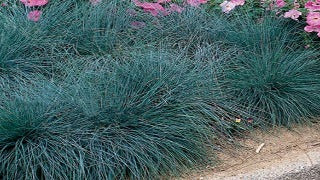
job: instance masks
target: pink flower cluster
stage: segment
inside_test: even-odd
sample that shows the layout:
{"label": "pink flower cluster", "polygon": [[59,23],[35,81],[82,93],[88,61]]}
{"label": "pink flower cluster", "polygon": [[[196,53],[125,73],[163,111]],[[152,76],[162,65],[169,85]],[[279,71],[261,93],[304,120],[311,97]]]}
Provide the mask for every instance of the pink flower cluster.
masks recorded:
{"label": "pink flower cluster", "polygon": [[30,12],[29,12],[27,16],[27,17],[30,21],[34,21],[35,22],[39,21],[40,18],[42,14],[42,11],[38,10],[34,10]]}
{"label": "pink flower cluster", "polygon": [[158,1],[154,3],[146,2],[141,2],[138,0],[133,0],[134,4],[139,7],[143,9],[145,12],[149,13],[154,16],[158,16],[159,14],[166,15],[170,12],[161,5],[165,3],[166,3],[171,0],[158,0]]}
{"label": "pink flower cluster", "polygon": [[48,2],[48,0],[20,0],[24,5],[30,7],[39,6],[43,6],[47,4]]}
{"label": "pink flower cluster", "polygon": [[320,37],[320,4],[320,0],[311,1],[311,0],[305,4],[305,7],[308,11],[306,19],[307,25],[304,29],[307,32],[317,32],[317,36]]}
{"label": "pink flower cluster", "polygon": [[232,10],[237,6],[241,6],[245,4],[245,0],[233,0],[229,1],[228,0],[224,1],[224,2],[220,4],[220,8],[221,7],[223,12],[225,13],[229,13]]}
{"label": "pink flower cluster", "polygon": [[188,4],[194,7],[197,7],[202,4],[205,4],[209,1],[207,0],[187,0],[187,4]]}
{"label": "pink flower cluster", "polygon": [[286,4],[287,3],[283,0],[276,0],[276,6],[279,8],[281,8],[285,6]]}
{"label": "pink flower cluster", "polygon": [[[25,6],[30,7],[38,7],[46,5],[48,2],[48,0],[20,0]],[[38,10],[33,10],[28,13],[27,17],[30,21],[34,21],[35,22],[39,21],[40,18],[42,14],[42,11]]]}
{"label": "pink flower cluster", "polygon": [[[179,4],[171,3],[171,0],[158,0],[155,2],[140,2],[140,0],[132,0],[136,6],[142,8],[145,12],[149,13],[154,16],[162,15],[165,16],[171,13],[172,12],[176,12],[181,13],[185,8],[178,5]],[[245,0],[225,0],[224,2],[219,5],[224,13],[228,13],[232,10],[237,6],[241,6],[245,4]],[[202,4],[206,4],[209,0],[186,0],[185,5],[189,5],[194,7],[198,7]],[[166,4],[170,4],[170,8],[165,8],[164,5]]]}
{"label": "pink flower cluster", "polygon": [[[281,14],[285,9],[292,8],[284,13],[283,16],[285,18],[290,18],[297,21],[299,17],[300,17],[304,14],[301,12],[306,12],[306,24],[307,24],[304,28],[305,31],[310,33],[312,32],[316,32],[318,37],[320,37],[320,0],[307,0],[306,4],[304,0],[295,0],[291,1],[283,0],[261,0],[262,4],[264,5],[268,3],[269,2],[267,9],[268,10],[275,10],[277,14]],[[301,5],[304,4],[304,7]]]}
{"label": "pink flower cluster", "polygon": [[[155,2],[142,2],[139,0],[132,0],[134,4],[138,7],[142,8],[144,12],[145,12],[149,13],[154,16],[158,16],[160,15],[164,16],[168,15],[173,12],[182,13],[185,8],[175,3],[172,3],[171,0],[158,0]],[[208,0],[187,0],[185,4],[195,7],[197,7],[208,2]],[[167,7],[164,6],[167,5]]]}
{"label": "pink flower cluster", "polygon": [[319,11],[320,9],[320,0],[310,1],[312,0],[308,1],[305,5],[305,8],[309,10],[310,11]]}
{"label": "pink flower cluster", "polygon": [[292,9],[290,10],[284,14],[285,19],[286,18],[290,18],[294,20],[298,20],[298,18],[303,14],[301,12],[295,9]]}
{"label": "pink flower cluster", "polygon": [[[25,5],[25,6],[30,7],[37,7],[46,6],[44,5],[48,4],[49,0],[21,0],[19,1]],[[33,10],[28,13],[27,17],[30,21],[34,21],[35,22],[39,21],[42,14],[42,11],[40,10]],[[98,5],[103,0],[89,0],[92,5]],[[161,1],[166,1],[164,0],[163,0]]]}

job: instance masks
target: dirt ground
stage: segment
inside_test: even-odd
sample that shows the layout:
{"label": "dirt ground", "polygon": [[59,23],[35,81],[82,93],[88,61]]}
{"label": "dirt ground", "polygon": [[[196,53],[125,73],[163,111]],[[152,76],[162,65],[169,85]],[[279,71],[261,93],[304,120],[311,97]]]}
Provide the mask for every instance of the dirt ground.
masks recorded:
{"label": "dirt ground", "polygon": [[[198,180],[231,179],[237,180],[240,179],[286,179],[287,174],[293,175],[309,168],[320,165],[320,124],[315,124],[311,126],[295,127],[290,130],[283,128],[279,128],[271,130],[268,133],[259,131],[249,133],[245,136],[246,138],[239,139],[241,147],[225,146],[220,152],[215,152],[221,161],[216,167],[208,167],[204,170],[200,172],[195,172],[185,175],[182,179]],[[259,153],[256,152],[259,146],[262,146],[263,142],[264,144]]]}

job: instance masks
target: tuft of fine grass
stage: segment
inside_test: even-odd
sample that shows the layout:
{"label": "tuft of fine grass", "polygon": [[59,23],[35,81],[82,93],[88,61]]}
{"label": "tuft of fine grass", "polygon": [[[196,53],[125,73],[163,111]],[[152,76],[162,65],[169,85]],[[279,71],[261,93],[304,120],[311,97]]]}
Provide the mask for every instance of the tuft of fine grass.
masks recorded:
{"label": "tuft of fine grass", "polygon": [[52,65],[61,61],[65,62],[66,57],[79,55],[83,56],[88,55],[93,55],[110,54],[114,51],[118,51],[126,45],[128,37],[127,32],[130,22],[122,3],[115,1],[106,2],[102,3],[98,6],[93,6],[88,2],[81,2],[75,0],[58,2],[50,2],[47,6],[42,9],[43,13],[38,22],[29,21],[26,16],[32,9],[23,6],[21,2],[17,3],[10,3],[0,11],[1,22],[0,23],[0,74],[11,74],[15,71],[34,72],[47,72],[51,71]]}
{"label": "tuft of fine grass", "polygon": [[[134,59],[121,61],[104,57],[100,58],[85,58],[82,62],[78,59],[69,65],[64,65],[64,72],[59,79],[52,82],[43,80],[35,86],[20,85],[23,90],[14,92],[9,98],[18,98],[20,102],[3,100],[5,104],[1,105],[0,124],[2,134],[12,133],[9,138],[1,139],[0,146],[0,155],[2,164],[0,171],[0,175],[5,178],[21,178],[38,179],[44,177],[58,179],[77,179],[81,178],[96,179],[151,179],[176,175],[190,168],[209,163],[206,153],[210,146],[208,142],[220,132],[220,128],[212,129],[224,122],[220,118],[222,110],[216,107],[226,106],[219,101],[215,102],[213,97],[209,99],[218,106],[208,106],[204,97],[215,87],[206,86],[202,78],[201,70],[204,66],[191,63],[186,57],[175,53],[150,51],[136,54]],[[28,83],[37,81],[30,78]],[[17,126],[6,125],[14,122]],[[10,117],[6,112],[10,112]]]}
{"label": "tuft of fine grass", "polygon": [[319,54],[317,50],[307,49],[303,49],[299,43],[299,38],[293,28],[285,21],[266,17],[260,23],[254,24],[250,22],[239,21],[244,25],[241,30],[236,31],[232,30],[226,34],[232,44],[238,48],[238,55],[230,61],[225,71],[226,77],[225,81],[235,101],[245,106],[248,112],[261,115],[264,124],[281,125],[290,126],[291,124],[300,122],[307,118],[319,115],[320,101],[319,90],[320,92]]}
{"label": "tuft of fine grass", "polygon": [[88,153],[88,175],[89,179],[109,178],[114,179],[148,179],[163,176],[174,175],[201,162],[206,163],[206,143],[212,134],[208,121],[202,116],[201,109],[201,93],[197,86],[198,75],[194,74],[194,70],[190,70],[184,60],[164,52],[160,53],[150,52],[146,54],[135,55],[135,59],[124,62],[105,59],[101,59],[90,65],[88,69],[76,76],[68,76],[67,82],[71,84],[68,91],[73,95],[74,103],[80,111],[83,117],[88,123],[88,129],[79,134],[79,140]]}
{"label": "tuft of fine grass", "polygon": [[68,109],[64,109],[66,102],[62,101],[61,89],[52,83],[42,78],[26,78],[26,75],[23,79],[19,78],[11,79],[1,78],[0,128],[0,177],[4,179],[58,179],[83,178],[83,165],[82,165],[84,154],[81,147],[77,144],[72,136],[79,128],[72,127],[72,125],[64,123],[61,119],[61,114],[66,113]]}

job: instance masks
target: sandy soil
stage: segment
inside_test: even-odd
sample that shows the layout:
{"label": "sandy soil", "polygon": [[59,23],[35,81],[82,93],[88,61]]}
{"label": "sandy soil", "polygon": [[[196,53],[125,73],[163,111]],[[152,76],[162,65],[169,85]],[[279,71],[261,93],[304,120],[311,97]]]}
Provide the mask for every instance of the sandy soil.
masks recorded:
{"label": "sandy soil", "polygon": [[[268,133],[257,131],[247,134],[245,138],[239,139],[241,147],[229,146],[225,146],[221,151],[216,152],[218,157],[221,161],[221,163],[214,167],[208,167],[204,170],[200,172],[191,173],[180,179],[204,180],[209,179],[232,179],[236,180],[241,179],[275,179],[280,178],[285,179],[287,174],[293,174],[309,168],[320,165],[320,127],[317,123],[311,126],[313,127],[296,127],[290,130],[282,128],[273,129]],[[259,153],[256,152],[257,149],[263,142],[264,144]]]}

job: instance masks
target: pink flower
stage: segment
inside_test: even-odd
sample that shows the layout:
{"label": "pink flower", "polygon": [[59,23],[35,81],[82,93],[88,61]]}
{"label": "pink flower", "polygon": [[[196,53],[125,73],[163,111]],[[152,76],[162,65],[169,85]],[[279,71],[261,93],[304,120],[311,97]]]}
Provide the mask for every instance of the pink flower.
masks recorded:
{"label": "pink flower", "polygon": [[307,26],[303,29],[307,32],[317,32],[317,36],[320,37],[320,26]]}
{"label": "pink flower", "polygon": [[286,18],[290,18],[294,20],[296,20],[303,14],[301,12],[295,9],[292,9],[290,10],[284,14],[285,19]]}
{"label": "pink flower", "polygon": [[320,37],[320,12],[309,12],[307,16],[307,23],[308,25],[303,29],[307,32],[317,32],[317,36]]}
{"label": "pink flower", "polygon": [[102,0],[90,0],[90,3],[93,5],[99,5],[97,4],[101,3]]}
{"label": "pink flower", "polygon": [[34,21],[35,22],[39,21],[41,14],[42,16],[42,11],[36,10],[29,12],[27,16],[27,17],[30,21]]}
{"label": "pink flower", "polygon": [[138,0],[133,0],[133,2],[134,2],[136,6],[141,7],[144,11],[149,13],[154,16],[156,16],[160,13],[159,12],[165,15],[168,13],[166,10],[161,4],[157,3],[141,2]]}
{"label": "pink flower", "polygon": [[231,0],[231,2],[235,4],[237,6],[241,5],[239,6],[241,6],[245,4],[245,0]]}
{"label": "pink flower", "polygon": [[208,0],[187,0],[187,4],[188,4],[194,7],[198,7],[199,5],[204,4],[208,2]]}
{"label": "pink flower", "polygon": [[182,7],[181,7],[178,5],[174,3],[172,4],[170,4],[170,11],[174,12],[183,13],[181,12],[185,9]]}
{"label": "pink flower", "polygon": [[209,0],[198,0],[200,4],[206,4],[208,1]]}
{"label": "pink flower", "polygon": [[306,18],[307,20],[308,25],[313,26],[319,26],[320,24],[320,13],[318,12],[309,12]]}
{"label": "pink flower", "polygon": [[223,12],[226,13],[228,13],[236,7],[236,4],[233,3],[229,1],[224,1],[224,2],[220,4],[220,8],[221,7]]}
{"label": "pink flower", "polygon": [[305,31],[310,33],[311,32],[320,32],[320,26],[306,26],[304,29]]}
{"label": "pink flower", "polygon": [[135,22],[131,22],[131,27],[135,29],[140,29],[146,26],[147,25],[143,22],[137,21],[133,21]]}
{"label": "pink flower", "polygon": [[281,8],[285,6],[286,4],[287,3],[283,0],[276,0],[276,3],[277,7]]}
{"label": "pink flower", "polygon": [[317,1],[309,1],[305,4],[305,8],[309,10],[310,11],[315,11],[320,10],[320,0],[315,0]]}
{"label": "pink flower", "polygon": [[24,5],[29,7],[38,6],[43,6],[47,4],[48,2],[48,0],[20,0]]}

